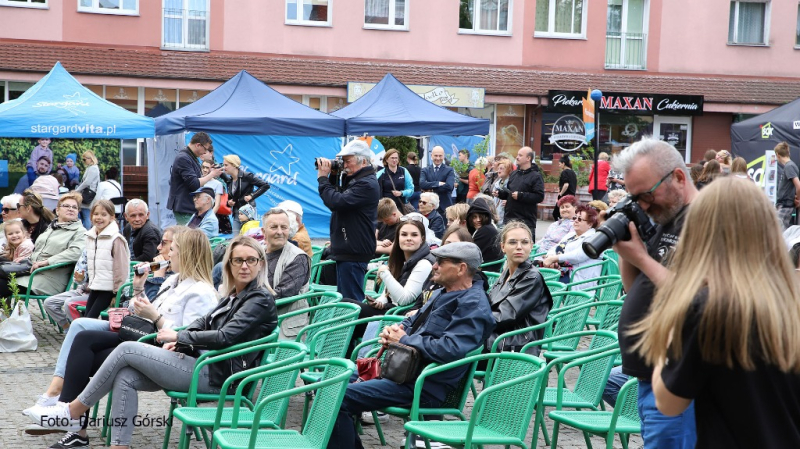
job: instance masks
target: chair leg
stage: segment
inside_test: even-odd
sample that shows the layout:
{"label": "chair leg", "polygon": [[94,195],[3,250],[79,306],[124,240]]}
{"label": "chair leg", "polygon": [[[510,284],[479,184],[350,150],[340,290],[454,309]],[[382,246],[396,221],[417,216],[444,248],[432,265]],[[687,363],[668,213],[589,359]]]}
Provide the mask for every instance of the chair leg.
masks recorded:
{"label": "chair leg", "polygon": [[[556,449],[557,447],[558,433],[559,423],[558,421],[554,421],[554,427],[553,434],[550,445],[551,449]],[[545,436],[546,434],[546,429],[545,431]]]}
{"label": "chair leg", "polygon": [[[43,320],[47,319],[46,318],[44,305],[43,307],[43,299],[39,298],[37,298],[37,303],[40,309],[40,312],[42,315]],[[26,309],[27,307],[27,300],[26,302]]]}
{"label": "chair leg", "polygon": [[386,446],[386,443],[384,435],[382,431],[382,427],[377,415],[377,411],[372,411],[371,413],[374,421],[376,430],[378,434],[381,446]]}
{"label": "chair leg", "polygon": [[[590,434],[588,432],[584,431],[583,434],[588,449],[592,449],[591,438]],[[613,437],[612,440],[613,442]]]}
{"label": "chair leg", "polygon": [[169,410],[166,424],[164,441],[163,442],[162,449],[169,449],[169,443],[171,432],[172,427],[173,413],[178,404],[178,398],[171,398],[170,402],[170,406]]}
{"label": "chair leg", "polygon": [[473,396],[473,398],[477,397],[477,393],[475,385],[475,381],[473,381],[470,386],[470,389]]}
{"label": "chair leg", "polygon": [[302,426],[304,426],[308,417],[309,409],[309,404],[313,395],[311,391],[305,393],[304,403],[301,422]]}
{"label": "chair leg", "polygon": [[110,391],[107,397],[107,401],[104,416],[104,420],[103,427],[101,433],[101,437],[104,437],[106,440],[106,445],[110,447],[111,434],[111,430],[108,424],[110,420],[111,407],[113,391]]}
{"label": "chair leg", "polygon": [[542,413],[542,417],[540,421],[541,430],[545,441],[545,444],[548,445],[550,444],[550,440],[546,426],[545,420],[544,407],[543,408]]}

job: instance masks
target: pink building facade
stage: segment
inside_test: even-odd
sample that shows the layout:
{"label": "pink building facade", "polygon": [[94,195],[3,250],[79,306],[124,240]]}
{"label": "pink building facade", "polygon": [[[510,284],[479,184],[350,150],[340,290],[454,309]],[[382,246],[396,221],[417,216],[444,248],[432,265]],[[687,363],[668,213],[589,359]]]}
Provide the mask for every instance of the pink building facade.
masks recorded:
{"label": "pink building facade", "polygon": [[[556,154],[573,149],[558,138],[559,128],[580,111],[569,105],[588,89],[599,88],[608,94],[600,113],[601,150],[613,152],[648,133],[668,140],[684,152],[687,162],[699,160],[707,149],[729,148],[729,124],[800,97],[800,3],[795,0],[599,0],[435,0],[93,0],[0,0],[0,101],[16,98],[59,60],[82,82],[104,97],[138,113],[155,115],[191,103],[243,68],[288,96],[328,113],[354,99],[353,85],[376,82],[388,71],[410,86],[479,88],[485,93],[481,104],[455,104],[448,107],[492,120],[492,150],[514,153],[522,145],[531,145],[546,165]],[[125,148],[126,164],[142,163],[143,158],[134,141]],[[663,101],[677,106],[670,110],[644,106]]]}

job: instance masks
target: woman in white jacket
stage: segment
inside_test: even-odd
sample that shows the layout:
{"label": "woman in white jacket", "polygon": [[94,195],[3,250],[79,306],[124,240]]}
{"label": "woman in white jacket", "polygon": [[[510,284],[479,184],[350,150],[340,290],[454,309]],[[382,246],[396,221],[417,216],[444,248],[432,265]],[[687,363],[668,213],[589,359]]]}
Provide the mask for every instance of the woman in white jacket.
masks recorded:
{"label": "woman in white jacket", "polygon": [[[592,264],[598,261],[591,258],[582,250],[582,244],[584,240],[594,234],[597,226],[597,211],[593,208],[586,205],[578,205],[573,223],[573,232],[568,233],[557,245],[550,249],[542,265],[546,267],[560,269],[562,273],[561,282],[570,283],[570,277],[573,271],[583,266]],[[578,271],[572,281],[577,282],[600,276],[602,267],[599,266]],[[594,282],[579,285],[577,289],[584,289],[594,286]]]}

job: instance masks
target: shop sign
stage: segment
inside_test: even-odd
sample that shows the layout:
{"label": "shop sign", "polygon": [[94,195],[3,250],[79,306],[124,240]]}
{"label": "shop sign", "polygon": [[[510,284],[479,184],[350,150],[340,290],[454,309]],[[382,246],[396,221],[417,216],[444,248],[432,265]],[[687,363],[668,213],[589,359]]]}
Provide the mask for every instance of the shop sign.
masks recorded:
{"label": "shop sign", "polygon": [[584,123],[581,119],[573,115],[564,115],[556,120],[552,127],[552,133],[548,141],[553,144],[563,151],[570,152],[578,150],[586,142],[586,131]]}
{"label": "shop sign", "polygon": [[[636,115],[674,115],[679,116],[702,115],[704,96],[656,94],[605,92],[598,106],[599,111],[609,113],[620,113]],[[580,91],[570,91],[550,90],[548,96],[548,112],[578,113],[582,106],[582,99],[585,93]]]}
{"label": "shop sign", "polygon": [[[476,87],[448,86],[416,85],[405,85],[411,90],[416,93],[421,97],[437,105],[446,107],[484,108],[485,89]],[[347,91],[347,101],[351,103],[357,100],[372,89],[377,83],[348,82]]]}

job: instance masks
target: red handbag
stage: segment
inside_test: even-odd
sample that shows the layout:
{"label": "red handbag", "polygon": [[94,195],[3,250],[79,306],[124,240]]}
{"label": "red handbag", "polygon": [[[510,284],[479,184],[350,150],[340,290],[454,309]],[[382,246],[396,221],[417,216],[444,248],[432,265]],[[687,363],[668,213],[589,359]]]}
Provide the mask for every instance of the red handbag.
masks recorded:
{"label": "red handbag", "polygon": [[123,318],[131,314],[128,308],[109,308],[107,312],[111,332],[119,332],[122,322]]}
{"label": "red handbag", "polygon": [[229,196],[227,192],[226,192],[221,195],[220,200],[220,205],[217,211],[217,214],[222,215],[231,215],[232,211],[229,205],[228,207]]}
{"label": "red handbag", "polygon": [[384,351],[385,347],[381,347],[375,357],[363,358],[356,361],[358,376],[357,382],[364,382],[369,380],[381,378],[381,361],[380,359]]}

